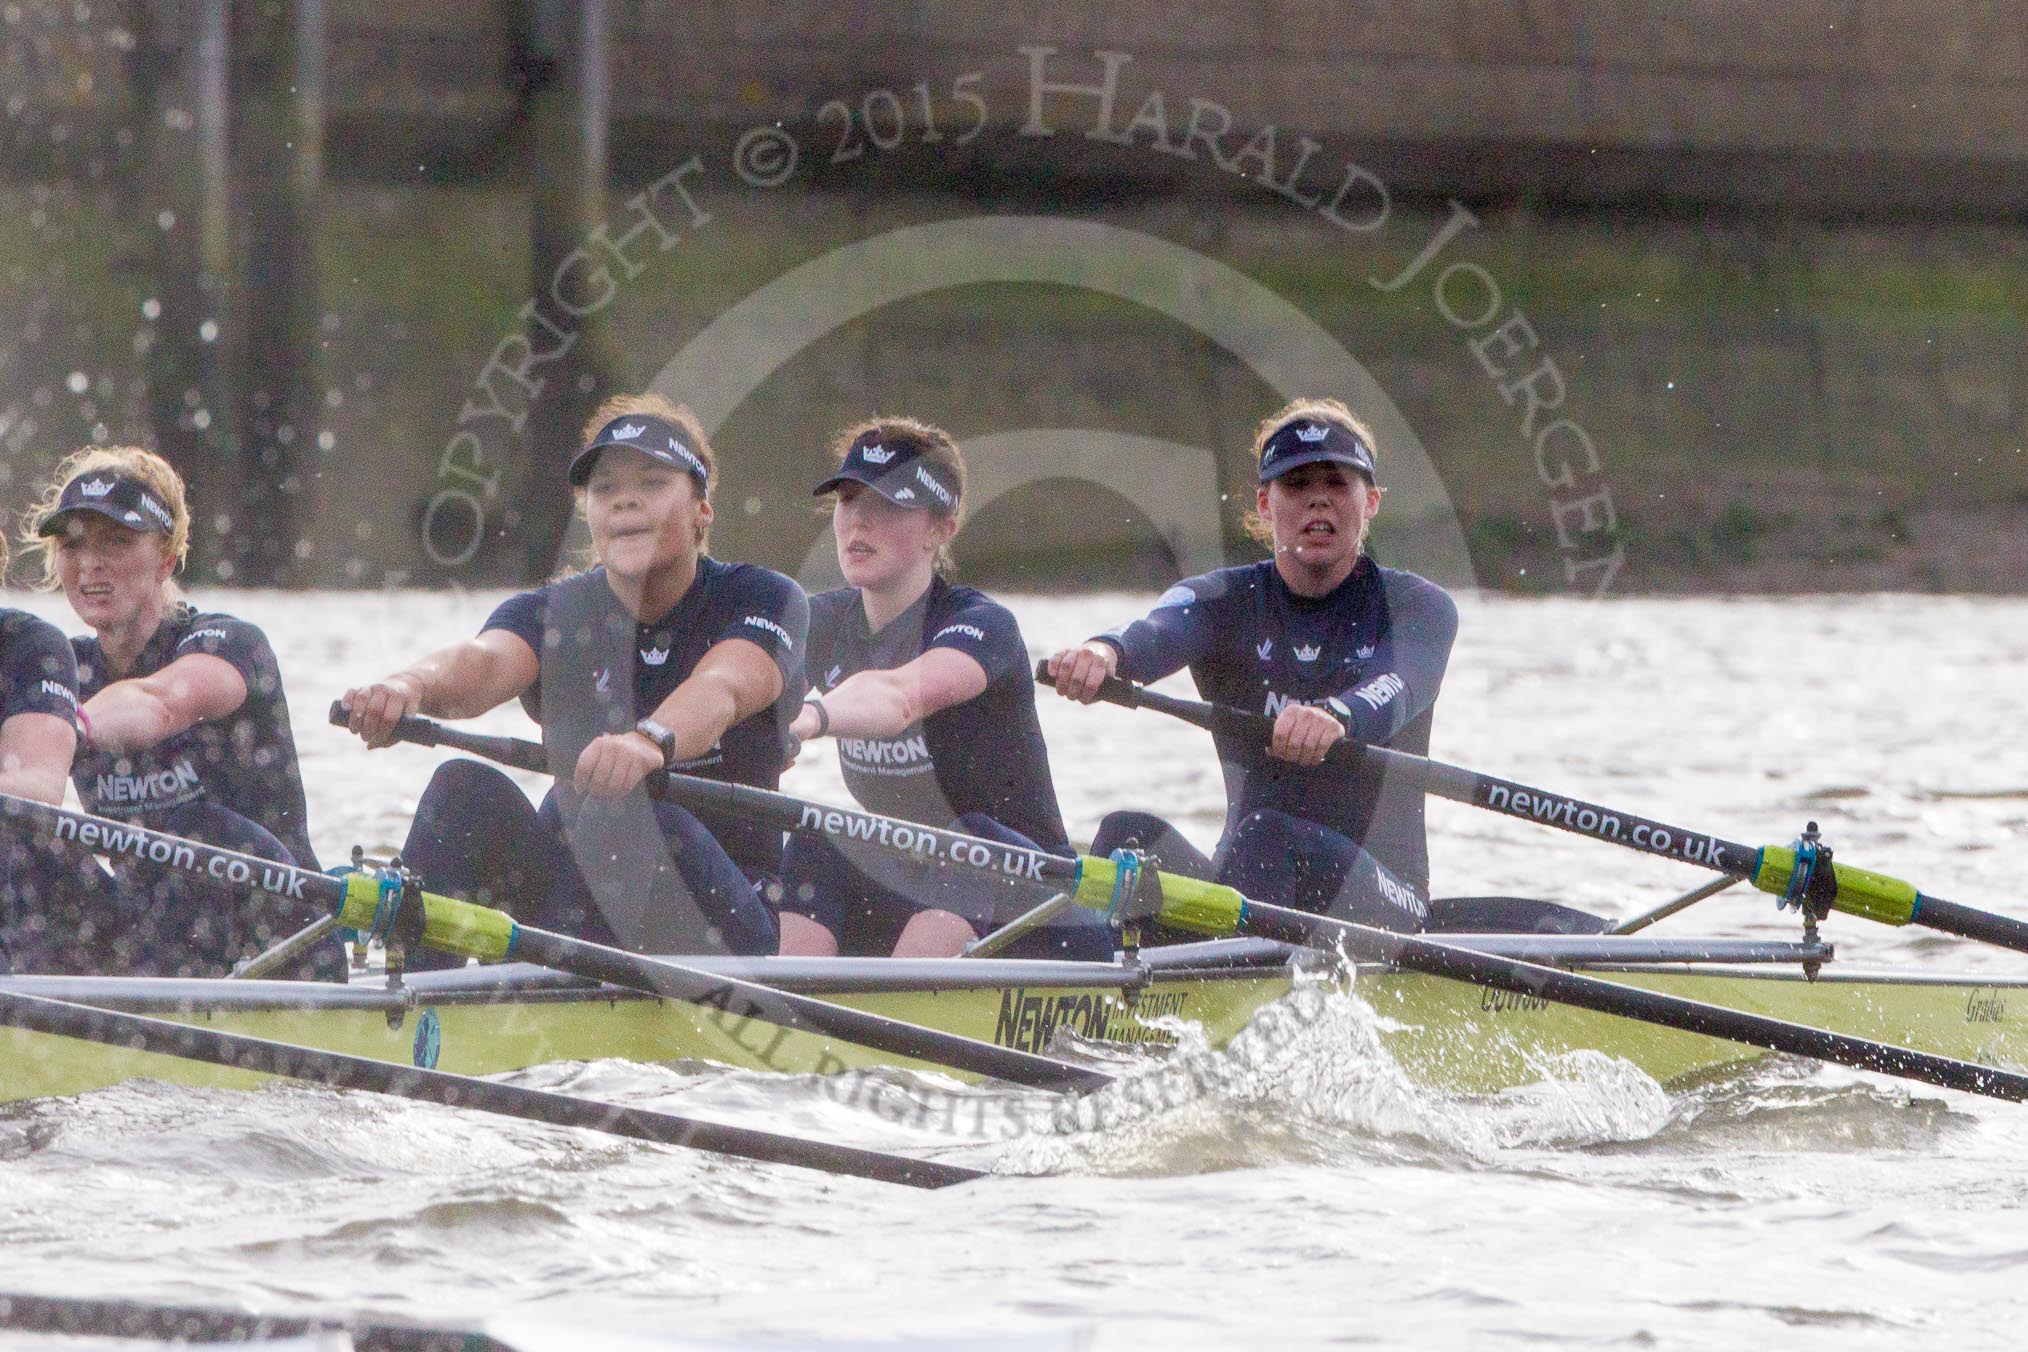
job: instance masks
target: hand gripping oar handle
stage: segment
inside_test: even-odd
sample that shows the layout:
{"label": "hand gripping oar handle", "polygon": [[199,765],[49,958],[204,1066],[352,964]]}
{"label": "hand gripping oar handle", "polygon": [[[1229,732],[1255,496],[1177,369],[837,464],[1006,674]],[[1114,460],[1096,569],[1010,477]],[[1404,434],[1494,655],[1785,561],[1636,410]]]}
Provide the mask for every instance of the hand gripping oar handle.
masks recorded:
{"label": "hand gripping oar handle", "polygon": [[[399,719],[394,730],[396,739],[420,746],[448,748],[480,756],[510,767],[536,773],[550,773],[547,751],[541,744],[508,736],[483,734],[446,725],[429,718],[410,715]],[[341,701],[333,701],[327,717],[333,726],[344,727],[349,724],[349,714]]]}
{"label": "hand gripping oar handle", "polygon": [[[1708,868],[1747,881],[1763,891],[1788,898],[1796,888],[1797,850],[1781,846],[1757,848],[1400,751],[1347,738],[1330,748],[1330,760],[1357,759],[1446,799],[1633,850]],[[1905,881],[1833,860],[1809,876],[1801,900],[1890,925],[1916,925],[2028,953],[2028,922],[1968,907],[1924,894]],[[1165,713],[1212,732],[1265,744],[1271,738],[1274,720],[1262,714],[1176,697],[1108,676],[1097,696],[1106,702]],[[1046,662],[1037,664],[1036,680],[1053,685]]]}

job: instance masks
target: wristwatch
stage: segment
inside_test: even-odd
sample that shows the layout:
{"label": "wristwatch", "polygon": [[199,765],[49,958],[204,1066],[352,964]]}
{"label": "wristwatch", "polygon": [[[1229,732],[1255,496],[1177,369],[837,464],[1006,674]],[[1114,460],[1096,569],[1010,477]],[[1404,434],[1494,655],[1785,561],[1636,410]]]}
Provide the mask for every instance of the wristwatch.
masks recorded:
{"label": "wristwatch", "polygon": [[634,731],[651,741],[659,751],[665,768],[674,760],[676,735],[672,730],[650,718],[643,718],[636,723]]}
{"label": "wristwatch", "polygon": [[1347,736],[1351,735],[1353,724],[1353,712],[1341,697],[1333,696],[1324,702],[1323,707],[1336,719]]}

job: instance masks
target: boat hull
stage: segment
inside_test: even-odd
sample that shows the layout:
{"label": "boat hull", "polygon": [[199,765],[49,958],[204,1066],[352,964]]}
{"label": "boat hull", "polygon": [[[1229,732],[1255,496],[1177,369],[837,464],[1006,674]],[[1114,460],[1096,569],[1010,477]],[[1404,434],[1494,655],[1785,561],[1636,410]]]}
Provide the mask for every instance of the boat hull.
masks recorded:
{"label": "boat hull", "polygon": [[[466,1074],[492,1075],[546,1063],[614,1059],[661,1063],[697,1062],[792,1074],[821,1074],[877,1066],[940,1069],[829,1038],[779,1029],[756,1010],[688,1004],[577,984],[530,968],[477,969],[420,975],[403,987],[87,978],[14,978],[6,987],[278,1041]],[[1175,1021],[1199,1025],[1212,1045],[1223,1045],[1264,1008],[1290,995],[1299,978],[1283,965],[1156,970],[1138,982],[1116,968],[1070,963],[850,960],[815,963],[760,959],[721,965],[878,1014],[1024,1050],[1070,1052],[1094,1044],[1124,1051],[1170,1043]],[[1738,1044],[1413,973],[1362,967],[1351,989],[1380,1016],[1384,1043],[1413,1079],[1436,1090],[1482,1094],[1555,1076],[1559,1057],[1593,1050],[1625,1061],[1664,1084],[1739,1066],[1761,1055]],[[1792,970],[1682,967],[1599,972],[1609,980],[2007,1069],[2028,1068],[2028,981],[1826,972],[1815,982]],[[9,1028],[0,1030],[0,1101],[71,1095],[142,1077],[192,1085],[247,1087],[262,1078],[250,1073]],[[1283,1006],[1280,1031],[1318,1003],[1299,998]]]}

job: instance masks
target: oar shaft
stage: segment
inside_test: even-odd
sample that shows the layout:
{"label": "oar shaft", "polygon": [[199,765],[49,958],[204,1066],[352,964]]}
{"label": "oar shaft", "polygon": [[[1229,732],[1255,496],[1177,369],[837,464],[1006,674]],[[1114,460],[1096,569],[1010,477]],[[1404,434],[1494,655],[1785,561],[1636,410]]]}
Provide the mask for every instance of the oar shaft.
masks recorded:
{"label": "oar shaft", "polygon": [[28,1030],[347,1089],[360,1089],[564,1126],[586,1128],[638,1140],[691,1147],[739,1157],[928,1188],[942,1187],[984,1176],[971,1169],[697,1120],[651,1110],[598,1102],[481,1079],[399,1065],[0,990],[0,1022]]}
{"label": "oar shaft", "polygon": [[[1329,759],[1365,762],[1437,796],[1647,853],[1700,865],[1750,881],[1758,866],[1760,851],[1740,844],[1401,751],[1347,740],[1332,746]],[[1207,730],[1265,743],[1272,737],[1274,720],[1264,715],[1227,709],[1150,690],[1110,677],[1100,692],[1102,699],[1170,714]]]}
{"label": "oar shaft", "polygon": [[1926,894],[1918,894],[1912,922],[1935,930],[2028,953],[2028,922],[1968,907]]}
{"label": "oar shaft", "polygon": [[[755,1019],[1030,1087],[1087,1090],[1112,1081],[1103,1071],[889,1018],[818,999],[518,924],[504,912],[425,892],[424,943],[453,955],[491,960],[518,958],[644,993],[707,1005],[732,1020]],[[5,823],[55,843],[149,863],[293,901],[305,901],[328,908],[347,927],[363,931],[374,928],[378,883],[367,874],[340,878],[41,803],[1,795]]]}
{"label": "oar shaft", "polygon": [[126,823],[0,793],[0,827],[31,834],[52,846],[73,848],[187,874],[215,883],[292,902],[305,902],[337,912],[347,898],[347,883],[338,877]]}
{"label": "oar shaft", "polygon": [[1081,1092],[1111,1084],[1113,1077],[1103,1071],[873,1014],[817,998],[527,927],[517,926],[515,955],[528,961],[620,987],[710,1007],[722,1021],[737,1025],[749,1020],[841,1040],[885,1052],[1030,1087]]}
{"label": "oar shaft", "polygon": [[[780,831],[823,837],[842,845],[859,845],[890,849],[915,856],[924,862],[995,876],[1011,882],[1076,882],[1078,861],[1042,850],[1002,844],[966,834],[851,809],[826,806],[755,787],[676,774],[656,774],[643,782],[647,796],[687,807],[738,815]],[[401,740],[464,752],[518,768],[550,774],[546,751],[540,744],[517,738],[479,734],[412,714],[398,720],[394,734]],[[347,718],[341,705],[334,704],[329,714],[334,725],[343,725]]]}
{"label": "oar shaft", "polygon": [[[1389,748],[1345,740],[1331,747],[1332,759],[1359,760],[1437,796],[1640,852],[1698,865],[1749,882],[1762,891],[1787,896],[1798,864],[1795,848],[1753,847]],[[1927,897],[1902,880],[1833,860],[1810,881],[1805,900],[1890,925],[1914,924],[2028,953],[2028,922]],[[1217,733],[1265,743],[1272,736],[1273,720],[1262,715],[1167,695],[1109,677],[1101,687],[1099,698],[1128,707],[1158,710]],[[1037,680],[1048,681],[1047,667],[1038,667]]]}
{"label": "oar shaft", "polygon": [[1315,946],[1336,942],[1354,957],[1658,1025],[2011,1101],[2028,1101],[2028,1076],[1911,1049],[1620,984],[1590,976],[1248,900],[1242,927],[1250,934]]}

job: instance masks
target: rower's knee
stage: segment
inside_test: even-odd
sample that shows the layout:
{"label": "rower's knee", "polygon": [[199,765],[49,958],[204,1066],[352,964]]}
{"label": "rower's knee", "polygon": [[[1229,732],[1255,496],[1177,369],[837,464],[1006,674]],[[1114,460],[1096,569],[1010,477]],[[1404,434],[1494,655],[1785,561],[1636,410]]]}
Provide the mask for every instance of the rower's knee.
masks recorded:
{"label": "rower's knee", "polygon": [[504,786],[525,804],[525,798],[508,777],[492,767],[471,760],[455,759],[438,766],[425,789],[418,811],[433,807],[443,810],[453,805],[466,811],[498,799]]}
{"label": "rower's knee", "polygon": [[1153,848],[1156,842],[1173,833],[1173,829],[1168,822],[1155,814],[1133,810],[1111,812],[1103,818],[1093,839],[1091,850],[1094,855],[1105,856],[1117,849],[1134,848],[1145,850]]}
{"label": "rower's knee", "polygon": [[838,939],[831,929],[809,916],[788,910],[778,912],[779,937],[778,952],[781,956],[836,957],[839,951]]}
{"label": "rower's knee", "polygon": [[965,917],[940,909],[929,909],[918,912],[907,921],[898,937],[892,955],[897,958],[946,958],[959,956],[977,935],[974,925]]}

